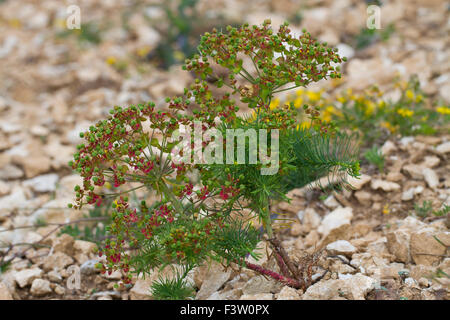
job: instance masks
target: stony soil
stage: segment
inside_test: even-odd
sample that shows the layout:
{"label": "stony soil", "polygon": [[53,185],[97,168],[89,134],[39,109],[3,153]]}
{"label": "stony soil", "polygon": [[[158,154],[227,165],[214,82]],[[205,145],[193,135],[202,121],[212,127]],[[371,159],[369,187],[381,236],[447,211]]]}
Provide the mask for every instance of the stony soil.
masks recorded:
{"label": "stony soil", "polygon": [[[82,20],[109,22],[98,45],[82,46],[74,37],[62,38],[57,36],[66,13],[66,6],[55,0],[0,1],[0,259],[14,258],[11,265],[0,276],[0,299],[150,299],[148,287],[158,274],[146,279],[135,279],[134,287],[118,290],[113,287],[121,277],[119,272],[108,276],[98,274],[93,266],[98,258],[94,253],[95,244],[59,234],[57,225],[83,218],[84,212],[65,209],[73,196],[73,188],[80,180],[68,169],[67,164],[80,141],[78,133],[106,115],[110,107],[152,100],[159,103],[167,96],[179,94],[192,78],[178,66],[163,71],[139,56],[141,48],[153,48],[164,38],[159,28],[165,23],[147,23],[145,16],[157,17],[162,14],[148,0],[147,10],[138,10],[127,1],[81,1]],[[448,248],[450,244],[449,217],[418,217],[413,206],[431,200],[435,211],[445,203],[450,204],[450,135],[443,134],[433,137],[393,137],[382,148],[386,158],[386,173],[382,174],[368,164],[362,164],[362,179],[350,181],[355,190],[331,194],[325,199],[320,191],[313,188],[291,190],[292,202],[276,204],[272,211],[288,214],[294,221],[290,229],[279,231],[284,246],[295,259],[307,265],[314,255],[313,279],[324,276],[304,292],[283,286],[247,270],[232,269],[224,270],[219,264],[197,268],[190,277],[200,299],[449,299],[449,279],[437,276],[439,269],[450,275]],[[319,83],[313,87],[330,92],[347,88],[361,90],[376,82],[394,97],[397,93],[389,89],[396,74],[406,78],[417,73],[426,93],[438,101],[450,103],[450,67],[449,10],[447,2],[438,0],[389,1],[381,9],[382,27],[394,22],[395,31],[388,40],[378,42],[363,50],[352,49],[352,39],[366,23],[366,4],[362,0],[322,1],[269,0],[249,1],[200,1],[199,12],[213,18],[220,15],[230,22],[260,23],[269,17],[276,26],[301,8],[303,18],[300,24],[293,26],[294,31],[306,27],[312,34],[337,47],[349,60],[344,67],[344,80],[339,83]],[[270,252],[261,246],[262,260],[257,263],[276,268]],[[74,289],[70,284],[78,269],[82,286]],[[112,62],[112,58],[127,62],[125,71]],[[27,228],[44,220],[48,225],[40,228]],[[130,16],[125,30],[122,19],[124,12]]]}

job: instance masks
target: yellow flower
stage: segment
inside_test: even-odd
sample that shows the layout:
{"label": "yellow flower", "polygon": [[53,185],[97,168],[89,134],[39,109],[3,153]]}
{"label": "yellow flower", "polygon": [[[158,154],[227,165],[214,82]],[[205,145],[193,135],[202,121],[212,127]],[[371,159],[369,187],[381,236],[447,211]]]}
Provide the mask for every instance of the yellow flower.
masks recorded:
{"label": "yellow flower", "polygon": [[183,52],[179,50],[175,50],[177,51],[174,51],[173,55],[175,59],[179,61],[183,61],[185,58],[185,56]]}
{"label": "yellow flower", "polygon": [[149,46],[145,46],[143,47],[138,49],[137,51],[137,55],[142,58],[145,58],[143,57],[147,56],[151,49]]}
{"label": "yellow flower", "polygon": [[445,115],[450,115],[450,108],[445,106],[440,106],[442,107],[439,107],[435,110],[439,113]]}
{"label": "yellow flower", "polygon": [[368,100],[366,104],[365,116],[366,114],[367,116],[373,114],[376,107],[375,103],[372,101]]}
{"label": "yellow flower", "polygon": [[8,20],[9,25],[13,28],[14,28],[18,29],[22,27],[22,24],[20,20],[16,18],[15,18]]}
{"label": "yellow flower", "polygon": [[272,110],[278,107],[280,103],[280,100],[277,98],[276,98],[272,101],[271,102],[269,106],[270,110]]}
{"label": "yellow flower", "polygon": [[299,125],[297,127],[302,129],[306,129],[310,128],[311,124],[311,121],[304,121]]}
{"label": "yellow flower", "polygon": [[412,116],[414,113],[414,111],[404,108],[401,108],[397,110],[397,113],[403,117],[412,117]]}
{"label": "yellow flower", "polygon": [[315,102],[319,100],[320,100],[321,96],[321,92],[307,91],[307,93],[306,93],[308,97],[308,98],[311,102]]}
{"label": "yellow flower", "polygon": [[58,18],[57,20],[56,18],[54,23],[56,27],[61,28],[65,28],[67,27],[66,20],[64,19]]}
{"label": "yellow flower", "polygon": [[387,203],[383,208],[382,213],[386,215],[390,213],[389,205]]}
{"label": "yellow flower", "polygon": [[394,133],[396,130],[397,129],[388,122],[384,122],[380,124],[382,125],[381,126],[387,129],[392,133]]}
{"label": "yellow flower", "polygon": [[406,97],[410,100],[414,100],[414,93],[413,91],[409,89],[409,90],[406,91]]}
{"label": "yellow flower", "polygon": [[322,114],[322,120],[325,122],[330,122],[332,119],[332,115],[335,111],[334,107],[331,105],[325,108]]}
{"label": "yellow flower", "polygon": [[383,100],[382,100],[378,102],[378,105],[380,109],[384,109],[386,106],[386,102]]}
{"label": "yellow flower", "polygon": [[107,56],[106,62],[107,64],[112,65],[116,64],[117,63],[117,59],[113,56],[109,56],[108,58]]}
{"label": "yellow flower", "polygon": [[294,107],[296,108],[300,108],[302,106],[303,102],[303,98],[299,96],[300,97],[297,97],[294,101]]}
{"label": "yellow flower", "polygon": [[255,121],[257,117],[257,112],[256,114],[255,110],[252,110],[251,115],[249,118],[249,122],[251,122]]}
{"label": "yellow flower", "polygon": [[301,88],[297,90],[296,93],[297,96],[302,96],[304,93],[304,89]]}
{"label": "yellow flower", "polygon": [[346,102],[346,98],[343,96],[338,96],[337,99],[340,103],[342,103]]}
{"label": "yellow flower", "polygon": [[423,96],[420,94],[419,93],[416,97],[415,102],[418,103],[422,102],[423,100]]}

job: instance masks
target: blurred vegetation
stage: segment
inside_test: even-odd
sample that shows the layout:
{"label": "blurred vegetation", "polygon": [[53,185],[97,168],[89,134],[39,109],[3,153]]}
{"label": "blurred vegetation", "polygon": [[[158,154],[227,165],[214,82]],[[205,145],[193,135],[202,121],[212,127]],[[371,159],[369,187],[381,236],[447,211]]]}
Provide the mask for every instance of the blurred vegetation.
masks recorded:
{"label": "blurred vegetation", "polygon": [[387,41],[395,31],[395,27],[394,24],[389,24],[386,28],[380,29],[369,29],[365,27],[361,29],[358,35],[356,35],[353,41],[353,47],[359,50],[363,49],[380,41]]}
{"label": "blurred vegetation", "polygon": [[[324,122],[336,127],[358,133],[362,143],[362,150],[365,151],[375,145],[381,145],[391,136],[433,135],[440,131],[448,132],[450,121],[450,109],[448,105],[438,103],[425,95],[421,88],[417,76],[413,76],[407,82],[397,78],[394,83],[394,87],[399,96],[388,97],[375,85],[360,93],[355,93],[350,88],[332,97],[324,96],[323,90],[317,91],[299,89],[295,96],[290,97],[284,102],[299,110],[298,115],[302,117],[301,107],[306,104],[322,111],[320,117]],[[281,102],[276,99],[271,103],[271,108],[278,107]],[[309,119],[304,119],[301,126],[309,127]]]}

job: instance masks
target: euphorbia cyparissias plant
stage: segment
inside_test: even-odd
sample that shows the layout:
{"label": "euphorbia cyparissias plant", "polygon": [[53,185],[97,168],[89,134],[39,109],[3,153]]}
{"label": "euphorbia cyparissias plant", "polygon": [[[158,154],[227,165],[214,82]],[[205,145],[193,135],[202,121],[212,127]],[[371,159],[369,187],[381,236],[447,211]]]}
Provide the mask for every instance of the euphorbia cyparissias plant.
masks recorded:
{"label": "euphorbia cyparissias plant", "polygon": [[[114,107],[109,118],[99,122],[81,135],[87,142],[80,145],[71,165],[83,178],[83,186],[76,186],[76,209],[86,204],[100,204],[105,195],[116,197],[113,214],[113,222],[109,227],[109,236],[99,255],[106,255],[106,262],[100,265],[103,273],[120,269],[124,271],[124,283],[130,283],[132,273],[149,273],[155,268],[176,264],[184,267],[180,277],[185,277],[192,268],[208,259],[214,259],[226,265],[236,264],[266,275],[293,287],[305,287],[307,282],[303,279],[274,234],[270,207],[273,201],[288,200],[286,195],[294,179],[296,185],[304,185],[330,174],[337,176],[340,183],[347,175],[358,176],[359,166],[350,138],[318,120],[319,110],[304,106],[304,111],[312,120],[308,129],[298,127],[294,108],[288,105],[273,110],[269,107],[272,99],[279,92],[307,85],[312,82],[341,76],[338,65],[344,60],[332,49],[314,39],[305,31],[299,36],[293,36],[286,22],[275,33],[267,20],[260,26],[243,25],[239,28],[228,27],[226,33],[215,30],[202,36],[197,55],[182,67],[194,73],[199,78],[179,97],[167,98],[168,107],[159,111],[152,102],[126,108]],[[275,138],[270,133],[277,130],[279,143],[277,170],[271,175],[263,175],[260,170],[268,164],[260,159],[255,163],[237,164],[235,160],[224,163],[196,163],[175,161],[171,154],[176,145],[175,132],[182,127],[192,128],[199,122],[203,132],[215,128],[226,136],[227,129],[266,129],[270,140]],[[246,208],[262,222],[267,239],[273,248],[281,274],[247,262],[248,254],[258,258],[254,251],[262,236],[259,230],[239,215]],[[141,188],[153,190],[160,196],[158,201],[149,204],[143,198],[140,204],[132,203],[126,194]],[[236,98],[253,110],[253,116],[239,116]],[[102,187],[108,181],[118,192],[102,194]],[[244,61],[253,67],[251,71],[244,68]],[[246,153],[253,149],[246,142]],[[213,86],[227,89],[214,90]],[[214,71],[221,68],[220,75]]]}

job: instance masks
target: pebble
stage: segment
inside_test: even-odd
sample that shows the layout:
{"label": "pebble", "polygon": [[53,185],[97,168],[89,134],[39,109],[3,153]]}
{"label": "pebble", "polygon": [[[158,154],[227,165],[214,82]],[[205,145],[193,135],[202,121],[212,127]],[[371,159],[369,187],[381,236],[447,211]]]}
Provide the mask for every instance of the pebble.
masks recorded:
{"label": "pebble", "polygon": [[40,279],[35,279],[32,284],[30,291],[30,293],[36,296],[42,296],[48,294],[52,292],[52,290],[50,286],[50,282],[46,280]]}

